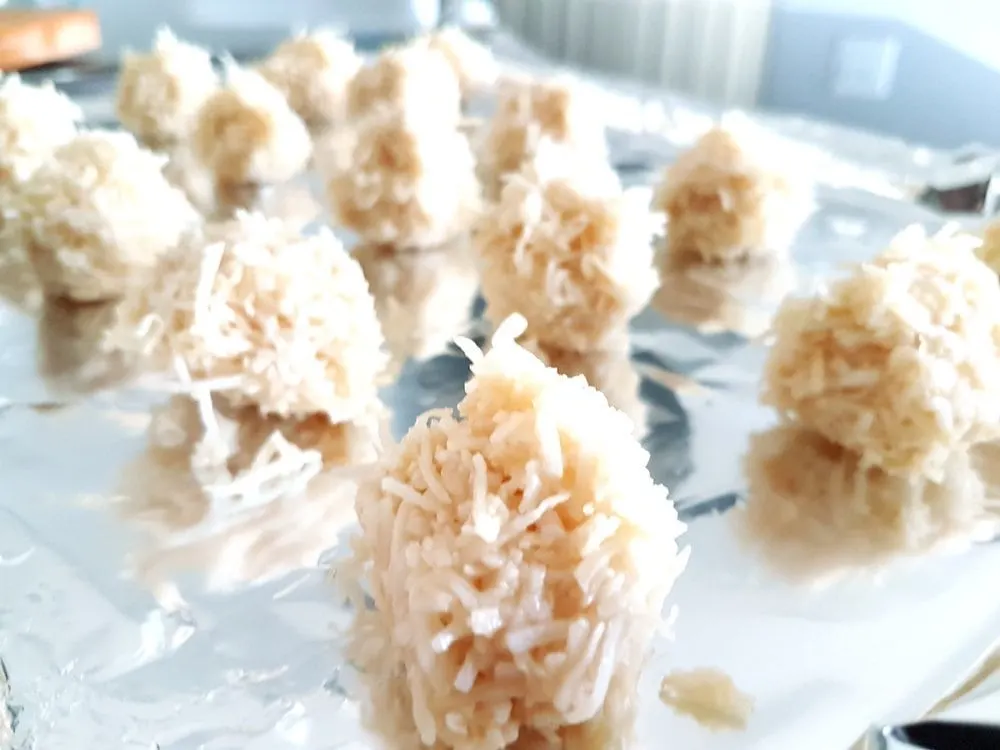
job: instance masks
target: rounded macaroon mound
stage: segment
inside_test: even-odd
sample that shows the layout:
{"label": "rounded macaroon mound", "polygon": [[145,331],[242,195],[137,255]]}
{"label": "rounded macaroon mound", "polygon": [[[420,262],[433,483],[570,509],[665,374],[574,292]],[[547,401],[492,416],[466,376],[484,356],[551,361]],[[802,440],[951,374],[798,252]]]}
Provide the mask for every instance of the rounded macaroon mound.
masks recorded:
{"label": "rounded macaroon mound", "polygon": [[554,146],[543,150],[523,172],[509,180],[497,202],[486,207],[473,231],[474,245],[482,265],[482,292],[490,319],[496,324],[516,312],[528,320],[528,336],[535,341],[573,351],[593,351],[605,348],[646,304],[658,285],[654,264],[653,236],[662,224],[637,194],[622,191],[618,178],[608,165],[597,166],[574,161],[574,152]]}
{"label": "rounded macaroon mound", "polygon": [[8,193],[31,175],[56,149],[69,141],[77,134],[77,123],[83,120],[82,110],[66,96],[56,90],[51,81],[39,86],[25,84],[17,74],[0,78],[0,194],[7,198]]}
{"label": "rounded macaroon mound", "polygon": [[172,372],[179,361],[192,380],[214,382],[229,405],[255,405],[265,414],[291,418],[321,414],[336,422],[350,421],[367,412],[376,399],[379,379],[387,360],[373,300],[361,269],[328,229],[306,237],[288,222],[255,214],[240,212],[230,221],[209,224],[165,256],[150,283],[123,302],[114,334],[123,347],[139,347],[153,371]]}
{"label": "rounded macaroon mound", "polygon": [[389,244],[397,248],[433,247],[448,241],[468,230],[480,207],[480,195],[475,173],[475,160],[466,137],[455,129],[441,125],[436,117],[402,110],[382,109],[333,135],[326,143],[326,150],[319,160],[333,214],[339,223],[370,243]]}
{"label": "rounded macaroon mound", "polygon": [[94,130],[81,132],[61,147],[24,182],[16,199],[17,220],[30,258],[46,294],[82,302],[111,300],[125,295],[131,286],[144,283],[146,273],[157,261],[160,255],[178,242],[182,235],[198,223],[199,216],[181,192],[168,183],[163,174],[165,159],[142,148],[130,133]]}
{"label": "rounded macaroon mound", "polygon": [[564,77],[536,80],[504,79],[498,88],[496,109],[486,129],[480,152],[480,175],[489,197],[495,197],[502,189],[504,177],[521,170],[532,161],[543,140],[561,144],[575,151],[577,158],[599,164],[607,161],[607,148],[604,119],[596,102],[589,98],[572,79]]}
{"label": "rounded macaroon mound", "polygon": [[893,476],[876,467],[864,467],[858,455],[799,425],[783,425],[752,436],[744,463],[747,480],[747,504],[739,517],[744,538],[779,574],[798,581],[826,582],[845,575],[875,572],[899,559],[912,558],[974,541],[980,529],[995,527],[996,519],[989,519],[986,490],[966,452],[954,453],[942,468],[940,481]]}
{"label": "rounded macaroon mound", "polygon": [[312,145],[306,126],[290,107],[281,92],[258,72],[230,64],[227,69],[225,85],[210,96],[199,111],[192,136],[192,152],[213,174],[217,183],[231,186],[268,184],[286,182],[305,168],[311,156]]}
{"label": "rounded macaroon mound", "polygon": [[877,466],[892,474],[918,474],[939,481],[951,455],[978,442],[997,438],[1000,430],[1000,287],[995,276],[966,246],[966,238],[941,235],[927,237],[919,226],[902,232],[879,258],[864,264],[814,299],[787,299],[773,319],[774,342],[765,367],[762,402],[861,456],[862,467]]}
{"label": "rounded macaroon mound", "polygon": [[667,168],[653,198],[654,208],[668,217],[667,252],[668,256],[692,256],[708,263],[726,263],[785,253],[814,206],[809,185],[784,168],[775,156],[777,149],[762,134],[747,128],[740,129],[717,127],[704,134],[697,143]]}
{"label": "rounded macaroon mound", "polygon": [[425,44],[411,44],[385,50],[358,71],[348,87],[347,98],[348,115],[353,118],[362,118],[385,108],[434,117],[442,127],[456,127],[460,119],[462,94],[458,77],[448,57],[440,51]]}
{"label": "rounded macaroon mound", "polygon": [[332,31],[321,30],[310,34],[300,34],[281,43],[258,67],[258,71],[282,93],[290,106],[312,132],[319,133],[343,121],[346,116],[346,98],[348,85],[362,65],[362,61],[350,42]]}
{"label": "rounded macaroon mound", "polygon": [[463,97],[467,97],[480,90],[484,90],[493,85],[498,77],[499,67],[491,51],[468,35],[460,27],[449,26],[437,30],[418,40],[444,55],[457,76]]}
{"label": "rounded macaroon mound", "polygon": [[633,423],[581,378],[565,378],[513,342],[517,332],[504,325],[485,356],[465,341],[473,372],[456,417],[448,410],[424,415],[385,459],[382,475],[362,484],[356,504],[361,528],[353,559],[375,606],[358,611],[349,651],[371,691],[371,724],[393,746],[501,750],[508,747],[622,747],[631,732],[638,677],[661,619],[665,599],[687,560],[676,542],[683,529],[665,488],[655,484],[646,467],[649,456],[632,435]]}
{"label": "rounded macaroon mound", "polygon": [[993,221],[984,228],[981,239],[975,250],[977,256],[996,274],[1000,274],[1000,221]]}
{"label": "rounded macaroon mound", "polygon": [[193,127],[196,115],[204,103],[219,85],[218,77],[213,67],[210,53],[203,48],[178,40],[168,28],[162,28],[157,32],[152,50],[147,53],[126,52],[122,58],[118,81],[115,107],[118,120],[143,143],[153,149],[168,148],[186,139]]}

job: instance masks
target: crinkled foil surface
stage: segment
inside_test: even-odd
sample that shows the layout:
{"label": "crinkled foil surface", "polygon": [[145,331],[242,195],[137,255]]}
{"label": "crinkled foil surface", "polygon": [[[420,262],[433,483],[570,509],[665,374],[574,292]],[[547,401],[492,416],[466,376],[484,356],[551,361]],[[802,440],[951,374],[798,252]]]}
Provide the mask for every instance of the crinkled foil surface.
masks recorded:
{"label": "crinkled foil surface", "polygon": [[[203,594],[196,578],[178,581],[189,606],[167,611],[123,572],[137,539],[106,507],[125,461],[141,451],[151,396],[135,392],[106,393],[71,406],[62,406],[35,375],[35,322],[9,307],[0,310],[0,746],[42,750],[271,750],[375,747],[359,728],[355,688],[337,638],[350,615],[321,569],[303,571],[273,583],[224,595]],[[790,750],[846,749],[873,725],[914,720],[967,676],[1000,634],[1000,545],[987,545],[961,556],[924,562],[884,578],[809,593],[782,583],[742,552],[727,514],[742,492],[740,461],[748,434],[770,424],[774,417],[755,402],[764,348],[754,337],[785,284],[772,276],[739,284],[720,295],[713,280],[687,280],[692,304],[656,303],[634,321],[630,358],[606,369],[620,405],[645,416],[652,473],[667,486],[688,521],[691,562],[670,600],[679,610],[673,640],[659,643],[642,686],[641,744],[644,748]],[[807,290],[845,263],[871,257],[903,226],[916,222],[936,229],[948,218],[912,200],[938,176],[955,181],[954,158],[812,123],[759,117],[787,138],[788,157],[808,166],[819,182],[818,209],[796,242],[794,285]],[[594,89],[609,98],[614,160],[629,183],[641,188],[713,118],[713,111],[679,99],[594,80]],[[660,678],[673,668],[721,668],[755,699],[756,710],[746,733],[713,734],[672,713],[655,698]],[[458,402],[469,370],[463,357],[454,348],[420,363],[409,361],[385,395],[398,437],[423,410]],[[498,40],[498,50],[513,68],[541,67],[508,40]],[[85,102],[98,122],[109,102]]]}

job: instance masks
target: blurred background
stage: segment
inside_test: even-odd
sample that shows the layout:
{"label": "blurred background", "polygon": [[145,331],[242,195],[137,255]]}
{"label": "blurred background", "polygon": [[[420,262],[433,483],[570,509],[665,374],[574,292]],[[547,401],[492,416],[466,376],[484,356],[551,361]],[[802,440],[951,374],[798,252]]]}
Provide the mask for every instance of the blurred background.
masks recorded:
{"label": "blurred background", "polygon": [[[358,38],[359,46],[375,46],[452,19],[486,33],[498,24],[544,54],[586,68],[652,82],[717,103],[796,113],[891,135],[936,147],[956,147],[971,144],[1000,145],[1000,3],[984,0],[87,0],[69,4],[98,12],[104,40],[100,58],[114,62],[123,46],[146,47],[159,24],[170,24],[179,35],[214,48],[252,57],[270,48],[292,29],[326,24],[340,27]],[[67,6],[66,2],[7,0],[6,8]]]}

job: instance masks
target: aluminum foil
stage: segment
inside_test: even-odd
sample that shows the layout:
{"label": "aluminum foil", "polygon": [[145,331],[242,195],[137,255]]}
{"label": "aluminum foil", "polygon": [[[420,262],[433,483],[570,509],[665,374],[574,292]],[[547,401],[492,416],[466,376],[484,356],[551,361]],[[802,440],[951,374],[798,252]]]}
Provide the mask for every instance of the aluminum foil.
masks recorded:
{"label": "aluminum foil", "polygon": [[[764,347],[755,337],[784,292],[809,289],[842,265],[875,255],[900,228],[915,222],[936,230],[948,217],[914,200],[934,163],[948,163],[949,156],[916,150],[814,124],[756,118],[786,136],[789,158],[809,158],[819,184],[816,211],[796,241],[793,264],[741,279],[686,275],[669,281],[685,295],[661,295],[634,322],[628,355],[616,360],[577,363],[622,408],[643,421],[653,475],[666,484],[690,525],[685,541],[693,550],[691,562],[670,600],[679,613],[672,641],[659,642],[641,688],[640,747],[694,750],[843,750],[872,727],[913,721],[964,679],[1000,635],[1000,545],[984,546],[961,556],[922,562],[879,581],[858,581],[819,592],[805,592],[780,581],[748,557],[736,540],[729,513],[743,492],[740,461],[748,434],[773,423],[773,415],[755,403]],[[359,726],[356,687],[337,640],[351,615],[321,570],[303,570],[274,582],[222,594],[205,594],[196,575],[178,580],[187,604],[167,607],[125,574],[127,558],[140,542],[132,529],[108,512],[108,501],[125,463],[143,449],[148,414],[157,397],[135,390],[108,392],[67,405],[37,375],[38,334],[35,320],[10,308],[0,308],[0,748],[164,750],[347,749],[375,747]],[[674,98],[593,82],[594,91],[631,107],[611,133],[612,157],[634,189],[647,189],[662,167],[719,113]],[[713,734],[674,714],[656,700],[658,682],[668,670],[719,667],[755,700],[756,710],[745,733]],[[402,364],[396,382],[383,393],[398,438],[423,410],[457,403],[469,372],[465,359],[452,347]],[[507,41],[498,47],[514,68],[538,70],[542,65]],[[480,336],[484,327],[475,319],[456,323]],[[658,124],[634,126],[637,111]],[[446,259],[439,268],[439,280],[451,273]],[[857,158],[866,149],[880,159]]]}

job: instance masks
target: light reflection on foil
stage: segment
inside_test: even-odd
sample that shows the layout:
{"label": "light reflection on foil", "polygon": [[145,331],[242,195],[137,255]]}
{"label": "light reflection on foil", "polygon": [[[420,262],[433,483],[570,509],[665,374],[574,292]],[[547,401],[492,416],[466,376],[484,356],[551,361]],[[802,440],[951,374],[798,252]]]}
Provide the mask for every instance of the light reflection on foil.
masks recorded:
{"label": "light reflection on foil", "polygon": [[[0,307],[0,652],[7,675],[0,682],[0,749],[7,730],[17,748],[48,750],[103,748],[130,750],[342,750],[373,747],[359,728],[354,682],[337,643],[351,616],[323,571],[307,570],[252,588],[214,597],[203,593],[197,575],[176,580],[181,598],[159,608],[148,591],[122,575],[126,558],[140,541],[105,508],[125,464],[145,449],[143,430],[155,398],[136,392],[102,393],[64,409],[36,373],[36,330],[30,318]],[[690,526],[691,564],[671,600],[680,610],[674,643],[661,643],[643,682],[642,747],[660,748],[664,736],[684,750],[799,750],[803,747],[846,747],[882,716],[915,715],[927,707],[913,699],[913,685],[943,693],[963,674],[1000,629],[1000,544],[950,560],[924,563],[879,587],[859,584],[821,595],[803,593],[769,577],[738,545],[724,515],[744,491],[739,462],[749,433],[771,426],[775,416],[755,403],[764,345],[730,313],[704,330],[654,304],[633,322],[626,360],[561,363],[564,369],[610,374],[608,395],[639,415],[654,477],[667,484]],[[793,247],[796,290],[809,291],[844,264],[871,257],[904,225],[919,221],[933,230],[945,222],[939,214],[904,198],[950,156],[913,151],[875,137],[850,135],[809,123],[764,118],[789,139],[790,158],[807,158],[824,180],[817,194],[818,208]],[[630,185],[644,186],[716,116],[709,109],[624,84],[616,93],[643,97],[612,137],[612,158]],[[713,736],[667,712],[655,699],[660,679],[667,670],[719,666],[755,697],[759,709],[745,735]],[[426,409],[457,404],[469,373],[468,363],[439,333],[418,360],[401,360],[396,383],[382,393],[397,437]],[[763,299],[743,287],[701,277],[733,311],[746,303],[765,318],[783,292]],[[295,190],[288,201],[269,203],[265,211],[293,211],[305,222],[313,211]],[[487,331],[477,305],[469,333],[481,344]],[[462,329],[463,304],[455,304],[455,330]],[[637,111],[644,124],[625,128]]]}

